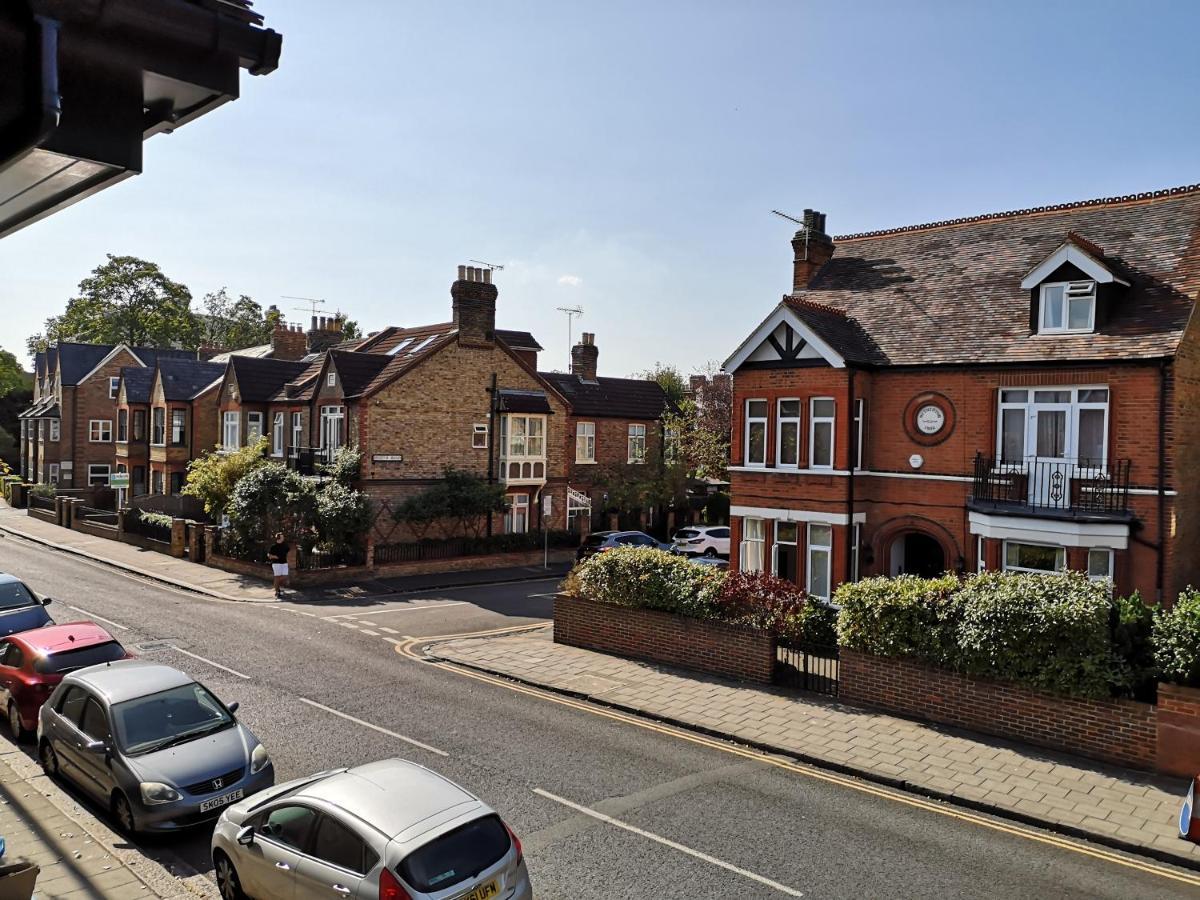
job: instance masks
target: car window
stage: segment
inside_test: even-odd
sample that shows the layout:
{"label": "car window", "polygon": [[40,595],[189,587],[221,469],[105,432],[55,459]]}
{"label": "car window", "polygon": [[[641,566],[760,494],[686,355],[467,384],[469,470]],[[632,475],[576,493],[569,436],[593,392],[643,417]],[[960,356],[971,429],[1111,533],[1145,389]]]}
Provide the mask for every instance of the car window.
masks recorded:
{"label": "car window", "polygon": [[116,640],[103,643],[64,651],[37,658],[34,663],[34,671],[44,674],[62,674],[85,667],[118,660],[125,657],[125,649]]}
{"label": "car window", "polygon": [[614,538],[614,543],[625,545],[632,545],[636,543],[636,536],[632,535],[625,535]]}
{"label": "car window", "polygon": [[607,535],[599,534],[591,534],[585,540],[582,546],[589,547],[597,547],[601,545],[605,542]]}
{"label": "car window", "polygon": [[322,816],[318,825],[311,855],[330,864],[362,875],[373,868],[378,857],[357,834],[340,822],[327,815]]}
{"label": "car window", "polygon": [[717,528],[712,530],[708,533],[715,538],[730,538],[730,530],[727,528]]}
{"label": "car window", "polygon": [[113,723],[120,746],[128,753],[136,755],[183,743],[234,726],[235,719],[216,698],[200,684],[194,682],[115,704],[112,708]]}
{"label": "car window", "polygon": [[29,590],[21,582],[0,582],[0,609],[10,609],[33,605],[38,603]]}
{"label": "car window", "polygon": [[636,539],[638,544],[646,546],[657,546],[658,542],[654,538],[644,535],[639,535]]}
{"label": "car window", "polygon": [[308,837],[317,814],[312,810],[303,806],[283,806],[270,811],[261,820],[261,824],[256,826],[256,832],[267,838],[299,850],[304,850],[307,846]]}
{"label": "car window", "polygon": [[107,741],[111,738],[106,716],[100,703],[94,698],[88,697],[83,712],[83,716],[80,729],[84,734],[94,740]]}
{"label": "car window", "polygon": [[0,647],[0,665],[16,668],[19,668],[23,662],[23,654],[20,647],[14,643],[6,640]]}
{"label": "car window", "polygon": [[699,536],[699,532],[691,529],[685,529],[676,533],[675,538],[677,540],[683,540]]}
{"label": "car window", "polygon": [[64,695],[57,708],[57,712],[64,718],[78,727],[82,716],[86,702],[89,698],[86,692],[81,687],[71,686]]}
{"label": "car window", "polygon": [[504,826],[496,816],[488,816],[470,822],[439,837],[417,849],[402,861],[399,868],[402,877],[420,892],[432,892],[446,889],[492,866],[506,854],[511,846],[511,840]]}

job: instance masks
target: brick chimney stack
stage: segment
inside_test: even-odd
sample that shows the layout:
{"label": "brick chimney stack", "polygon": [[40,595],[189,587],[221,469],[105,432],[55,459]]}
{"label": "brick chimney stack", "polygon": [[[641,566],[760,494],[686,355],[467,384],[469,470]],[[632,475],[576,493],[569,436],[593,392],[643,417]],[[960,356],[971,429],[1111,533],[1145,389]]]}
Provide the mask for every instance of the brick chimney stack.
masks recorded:
{"label": "brick chimney stack", "polygon": [[276,320],[271,337],[271,357],[275,359],[293,361],[301,359],[306,353],[306,341],[304,333],[299,325],[291,326],[281,320]]}
{"label": "brick chimney stack", "polygon": [[792,242],[794,253],[794,267],[793,292],[799,292],[806,289],[823,265],[834,256],[835,246],[832,240],[825,230],[826,215],[811,209],[805,209],[803,219],[803,227],[795,233]]}
{"label": "brick chimney stack", "polygon": [[312,353],[318,353],[328,349],[342,340],[342,316],[337,317],[313,316],[311,328],[307,334],[307,352]]}
{"label": "brick chimney stack", "polygon": [[495,345],[495,317],[498,289],[491,281],[491,269],[459,265],[458,277],[451,286],[453,322],[458,331],[458,341],[460,345],[486,347]]}
{"label": "brick chimney stack", "polygon": [[584,332],[581,336],[580,342],[573,347],[571,353],[571,372],[583,381],[593,382],[597,381],[598,357],[598,347],[595,346],[593,333]]}

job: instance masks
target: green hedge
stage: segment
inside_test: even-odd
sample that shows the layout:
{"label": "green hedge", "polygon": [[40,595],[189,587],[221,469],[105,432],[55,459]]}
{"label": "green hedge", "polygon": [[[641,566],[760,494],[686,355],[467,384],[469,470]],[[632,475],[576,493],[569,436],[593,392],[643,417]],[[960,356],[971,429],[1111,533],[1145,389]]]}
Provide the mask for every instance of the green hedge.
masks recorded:
{"label": "green hedge", "polygon": [[838,638],[841,645],[877,655],[910,657],[939,666],[954,668],[958,660],[957,627],[960,616],[956,593],[960,582],[953,574],[929,579],[908,575],[892,578],[876,577],[841,585],[836,592],[833,601],[842,608],[838,623]]}
{"label": "green hedge", "polygon": [[139,521],[148,525],[168,528],[172,528],[173,518],[170,514],[132,508],[127,515],[134,521]]}
{"label": "green hedge", "polygon": [[1187,686],[1200,687],[1200,592],[1190,586],[1179,595],[1174,605],[1169,611],[1161,612],[1156,616],[1153,625],[1154,656],[1163,680]]}

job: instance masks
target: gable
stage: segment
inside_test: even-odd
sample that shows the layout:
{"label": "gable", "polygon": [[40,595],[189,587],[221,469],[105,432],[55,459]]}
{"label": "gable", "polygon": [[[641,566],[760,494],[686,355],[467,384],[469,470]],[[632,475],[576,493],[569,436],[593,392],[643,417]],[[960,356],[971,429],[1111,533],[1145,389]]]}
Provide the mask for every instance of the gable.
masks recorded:
{"label": "gable", "polygon": [[798,363],[812,361],[817,364],[827,364],[822,355],[786,321],[781,323],[747,358],[747,363]]}
{"label": "gable", "polygon": [[1063,267],[1068,266],[1081,273],[1086,278],[1101,284],[1116,283],[1128,287],[1129,283],[1115,275],[1107,265],[1086,249],[1071,241],[1066,241],[1029,272],[1021,282],[1021,289],[1029,290],[1045,282],[1053,280],[1054,273]]}
{"label": "gable", "polygon": [[846,364],[842,356],[785,304],[781,304],[755,330],[722,366],[729,373],[743,367],[764,368],[783,368],[828,365],[837,368],[844,368]]}

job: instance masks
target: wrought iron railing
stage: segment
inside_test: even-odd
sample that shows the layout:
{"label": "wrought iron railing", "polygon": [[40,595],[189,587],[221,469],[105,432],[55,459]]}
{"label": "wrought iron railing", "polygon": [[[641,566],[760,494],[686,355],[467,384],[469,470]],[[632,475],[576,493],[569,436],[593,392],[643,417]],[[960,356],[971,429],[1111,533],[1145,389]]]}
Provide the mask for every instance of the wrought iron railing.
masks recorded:
{"label": "wrought iron railing", "polygon": [[1128,511],[1130,460],[1050,459],[1031,456],[1020,460],[1000,460],[977,453],[974,463],[972,498],[974,505],[1091,515],[1125,515]]}
{"label": "wrought iron railing", "polygon": [[333,452],[325,448],[294,447],[289,449],[286,459],[286,465],[302,476],[312,476],[321,474],[319,466],[328,465],[332,460]]}
{"label": "wrought iron railing", "polygon": [[776,640],[776,661],[773,681],[777,684],[837,697],[839,681],[839,649],[835,646],[818,646],[806,643],[792,641],[781,637]]}

